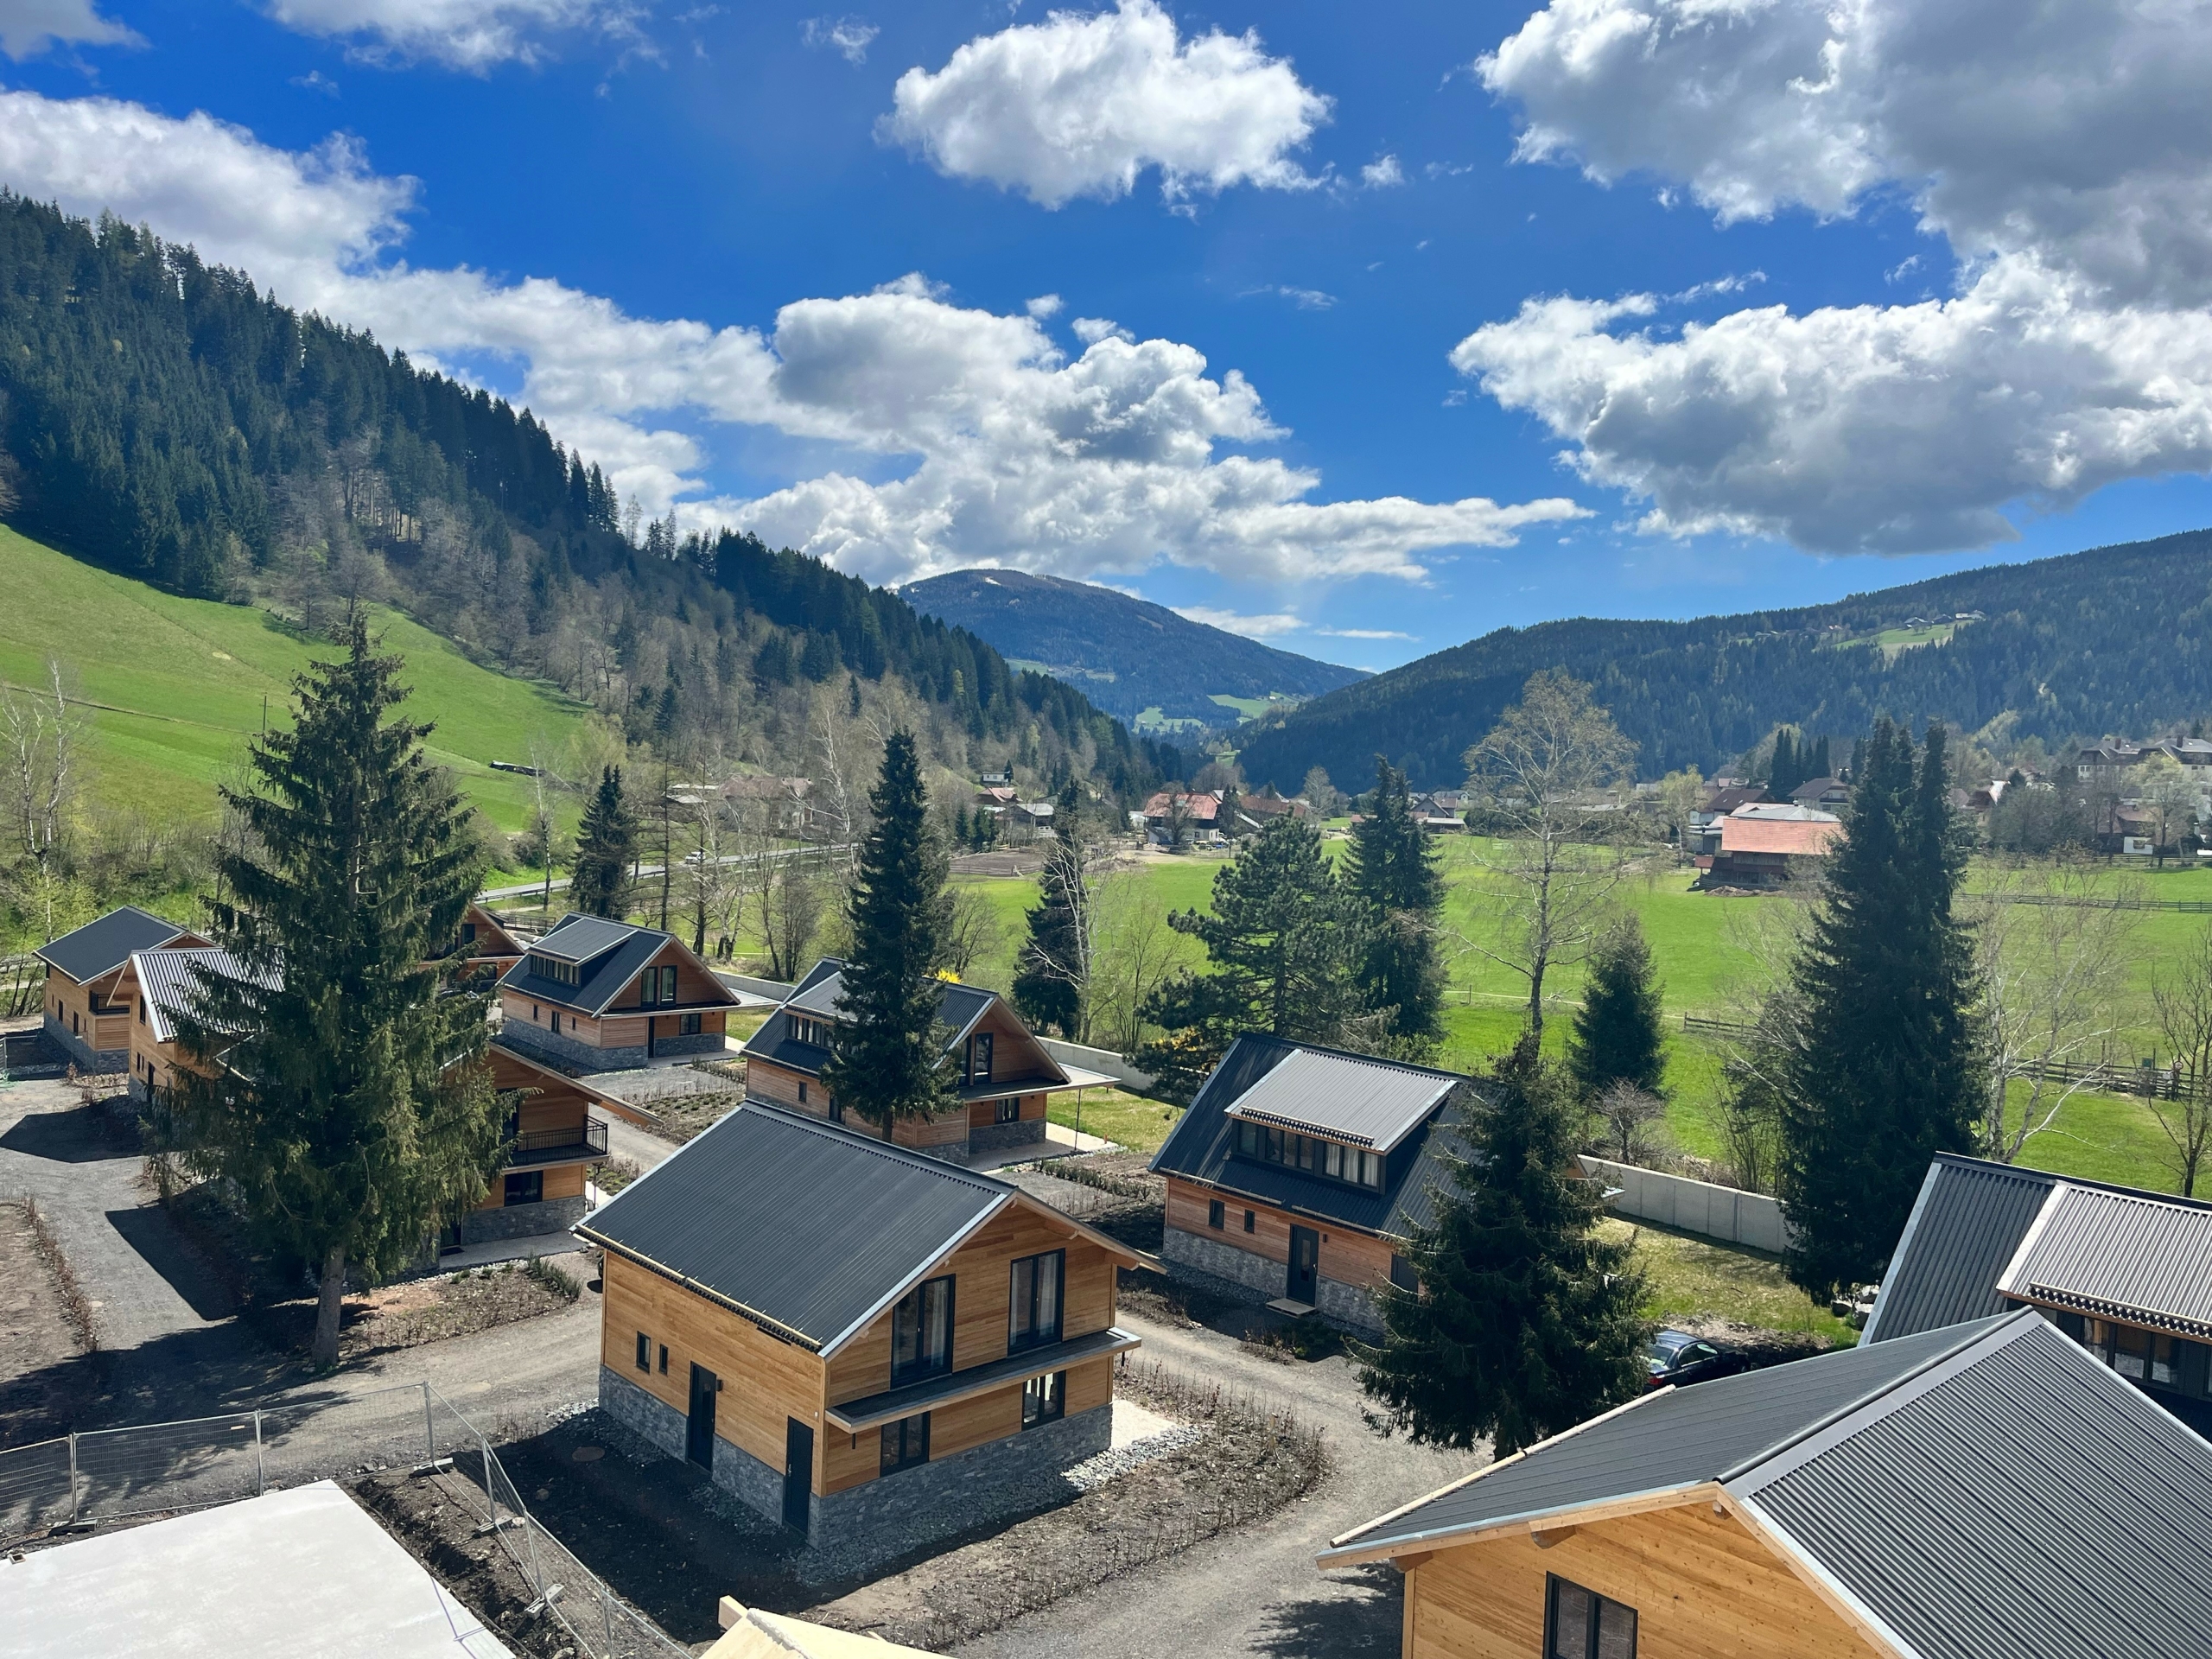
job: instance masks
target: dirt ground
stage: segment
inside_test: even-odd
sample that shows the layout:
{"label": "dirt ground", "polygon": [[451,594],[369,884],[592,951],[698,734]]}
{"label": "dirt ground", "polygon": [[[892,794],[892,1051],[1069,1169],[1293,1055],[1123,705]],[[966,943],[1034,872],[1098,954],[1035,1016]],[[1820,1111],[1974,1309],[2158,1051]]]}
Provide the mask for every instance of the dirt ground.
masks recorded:
{"label": "dirt ground", "polygon": [[409,1281],[346,1299],[340,1339],[341,1358],[349,1359],[474,1333],[569,1307],[577,1299],[555,1275],[567,1269],[546,1265],[535,1275],[522,1263],[511,1262],[444,1277]]}
{"label": "dirt ground", "polygon": [[679,1147],[688,1142],[734,1109],[745,1098],[741,1091],[713,1090],[652,1099],[645,1108],[658,1120],[648,1131]]}
{"label": "dirt ground", "polygon": [[64,1384],[66,1374],[54,1361],[86,1351],[86,1345],[64,1311],[61,1287],[41,1249],[27,1210],[22,1203],[0,1203],[0,1445],[32,1443],[67,1432],[73,1402]]}

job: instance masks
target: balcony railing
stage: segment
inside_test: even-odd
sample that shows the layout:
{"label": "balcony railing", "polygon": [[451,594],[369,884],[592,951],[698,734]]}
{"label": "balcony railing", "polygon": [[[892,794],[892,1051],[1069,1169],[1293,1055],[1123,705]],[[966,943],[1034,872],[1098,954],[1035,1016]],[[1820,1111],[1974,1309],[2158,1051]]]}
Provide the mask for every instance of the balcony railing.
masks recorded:
{"label": "balcony railing", "polygon": [[588,1120],[580,1128],[565,1128],[519,1133],[514,1138],[508,1159],[509,1166],[514,1166],[606,1156],[607,1150],[607,1127],[602,1121]]}

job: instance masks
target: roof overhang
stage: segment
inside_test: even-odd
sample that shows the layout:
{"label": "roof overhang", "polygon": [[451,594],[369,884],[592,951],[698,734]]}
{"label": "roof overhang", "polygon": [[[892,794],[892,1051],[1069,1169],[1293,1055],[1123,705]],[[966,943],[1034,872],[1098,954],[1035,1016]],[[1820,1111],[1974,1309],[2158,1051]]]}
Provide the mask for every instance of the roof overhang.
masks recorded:
{"label": "roof overhang", "polygon": [[830,1425],[852,1434],[920,1412],[936,1409],[1074,1364],[1128,1352],[1141,1345],[1142,1339],[1132,1332],[1116,1327],[1010,1355],[1002,1359],[824,1408],[823,1415]]}
{"label": "roof overhang", "polygon": [[751,1322],[778,1338],[814,1353],[826,1352],[816,1338],[719,1292],[631,1247],[623,1244],[593,1228],[588,1221],[575,1225],[571,1230],[575,1235],[685,1289]]}

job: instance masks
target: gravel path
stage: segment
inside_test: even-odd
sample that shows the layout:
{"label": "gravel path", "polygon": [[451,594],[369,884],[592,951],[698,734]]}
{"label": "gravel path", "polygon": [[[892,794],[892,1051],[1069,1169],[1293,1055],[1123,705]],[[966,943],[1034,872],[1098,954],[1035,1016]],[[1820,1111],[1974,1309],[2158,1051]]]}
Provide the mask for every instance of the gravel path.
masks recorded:
{"label": "gravel path", "polygon": [[1081,1656],[1083,1659],[1154,1659],[1161,1654],[1300,1656],[1300,1659],[1393,1659],[1400,1644],[1402,1595],[1398,1574],[1386,1567],[1323,1576],[1313,1559],[1332,1536],[1455,1478],[1487,1460],[1480,1454],[1441,1452],[1377,1436],[1361,1419],[1357,1383],[1345,1358],[1280,1365],[1245,1353],[1234,1339],[1211,1330],[1173,1329],[1124,1313],[1120,1322],[1143,1335],[1148,1357],[1287,1405],[1326,1430],[1336,1470],[1318,1490],[1271,1519],[1191,1549],[1153,1568],[1058,1604],[957,1650],[963,1659],[1036,1659],[1041,1656]]}
{"label": "gravel path", "polygon": [[610,1114],[594,1110],[592,1116],[607,1126],[609,1156],[629,1158],[642,1170],[652,1169],[677,1149],[674,1144],[627,1120]]}

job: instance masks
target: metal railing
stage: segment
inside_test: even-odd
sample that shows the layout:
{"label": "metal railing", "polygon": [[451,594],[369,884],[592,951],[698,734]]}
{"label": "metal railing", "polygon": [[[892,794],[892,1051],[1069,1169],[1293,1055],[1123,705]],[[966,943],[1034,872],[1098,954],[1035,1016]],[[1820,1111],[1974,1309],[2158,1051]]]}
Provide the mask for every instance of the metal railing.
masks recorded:
{"label": "metal railing", "polygon": [[584,1126],[518,1133],[512,1141],[508,1160],[510,1165],[553,1161],[565,1155],[587,1154],[604,1158],[608,1149],[607,1125],[601,1121],[588,1118]]}
{"label": "metal railing", "polygon": [[481,1520],[470,1529],[495,1541],[531,1592],[534,1617],[557,1621],[582,1659],[688,1659],[689,1651],[617,1594],[533,1517],[484,1434],[425,1381],[300,1404],[257,1408],[217,1416],[79,1433],[0,1452],[0,1546],[37,1535],[87,1530],[96,1523],[196,1510],[313,1481],[395,1467],[447,1482],[446,1490]]}

